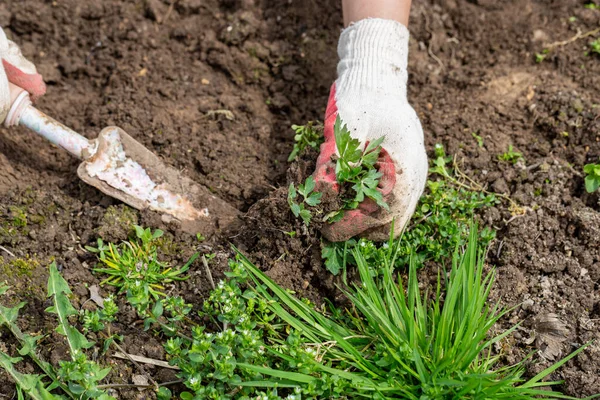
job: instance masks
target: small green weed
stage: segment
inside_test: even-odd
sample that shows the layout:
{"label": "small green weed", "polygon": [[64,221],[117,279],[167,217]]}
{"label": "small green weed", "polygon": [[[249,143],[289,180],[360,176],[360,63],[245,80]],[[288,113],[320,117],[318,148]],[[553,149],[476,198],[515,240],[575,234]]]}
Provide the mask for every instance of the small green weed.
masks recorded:
{"label": "small green weed", "polygon": [[522,153],[514,151],[513,146],[512,144],[509,144],[508,149],[505,153],[498,155],[498,159],[501,161],[508,162],[514,164],[515,164],[520,160],[524,160]]}
{"label": "small green weed", "polygon": [[586,191],[589,193],[595,192],[600,186],[600,164],[588,164],[584,166],[584,173],[586,174],[585,179],[585,183]]}
{"label": "small green weed", "polygon": [[594,2],[591,2],[584,5],[584,7],[588,9],[596,10],[600,9],[600,5],[595,4]]}
{"label": "small green weed", "polygon": [[536,53],[535,55],[536,59],[536,63],[540,63],[544,61],[548,55],[549,55],[550,51],[549,49],[543,49],[541,53]]}
{"label": "small green weed", "polygon": [[[316,183],[313,176],[309,176],[303,184],[298,185],[297,191],[293,183],[290,184],[288,191],[288,203],[292,212],[296,218],[301,217],[307,227],[312,219],[312,212],[305,206],[313,207],[321,203],[322,193],[314,192],[314,190]],[[299,193],[303,198],[297,203]]]}
{"label": "small green weed", "polygon": [[97,254],[101,263],[105,266],[94,268],[95,272],[106,274],[110,276],[101,283],[119,287],[121,291],[141,293],[140,286],[151,295],[155,297],[162,295],[163,285],[174,281],[186,279],[183,275],[199,255],[195,254],[183,267],[176,269],[158,260],[156,240],[163,235],[163,231],[159,230],[152,231],[148,228],[144,229],[136,225],[135,229],[137,240],[124,242],[119,245],[110,244],[106,245],[100,238],[97,242],[97,247],[86,246],[87,250]]}
{"label": "small green weed", "polygon": [[13,206],[9,206],[9,209],[11,216],[13,226],[18,227],[26,227],[27,225],[27,215],[24,208],[22,207]]}
{"label": "small green weed", "polygon": [[291,125],[296,134],[294,137],[295,143],[293,149],[288,158],[288,162],[293,161],[305,148],[309,147],[316,148],[323,142],[323,125],[319,122],[310,121],[305,125]]}
{"label": "small green weed", "polygon": [[482,148],[484,145],[484,141],[482,137],[475,132],[470,133],[472,134],[473,138],[475,138],[477,142],[478,146],[478,147]]}
{"label": "small green weed", "polygon": [[597,39],[589,43],[590,49],[590,53],[593,53],[600,54],[600,39]]}

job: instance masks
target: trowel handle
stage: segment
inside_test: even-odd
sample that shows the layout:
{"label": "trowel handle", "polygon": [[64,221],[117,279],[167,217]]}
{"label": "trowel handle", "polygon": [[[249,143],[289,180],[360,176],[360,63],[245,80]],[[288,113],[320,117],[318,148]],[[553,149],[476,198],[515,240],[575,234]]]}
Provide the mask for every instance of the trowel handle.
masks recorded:
{"label": "trowel handle", "polygon": [[92,156],[97,151],[97,141],[88,139],[79,134],[38,110],[32,106],[27,92],[22,92],[13,103],[5,122],[5,126],[12,126],[17,125],[24,126],[42,136],[52,143],[62,148],[79,159],[83,160]]}

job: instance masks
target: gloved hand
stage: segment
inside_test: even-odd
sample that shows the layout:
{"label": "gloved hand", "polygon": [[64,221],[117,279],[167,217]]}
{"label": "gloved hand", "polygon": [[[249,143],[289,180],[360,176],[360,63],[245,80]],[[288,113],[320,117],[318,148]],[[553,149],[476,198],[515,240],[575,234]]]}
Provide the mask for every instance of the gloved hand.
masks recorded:
{"label": "gloved hand", "polygon": [[409,220],[423,191],[427,176],[428,165],[421,125],[416,113],[407,101],[407,63],[409,32],[405,26],[396,21],[380,19],[363,19],[345,29],[341,35],[338,47],[339,62],[338,67],[338,78],[332,87],[326,112],[324,130],[325,141],[321,146],[315,174],[318,190],[336,194],[340,191],[335,175],[335,164],[331,157],[337,153],[333,128],[338,115],[347,126],[353,137],[360,140],[361,145],[385,136],[377,167],[383,175],[379,183],[379,188],[390,208],[390,212],[378,207],[374,201],[367,199],[356,210],[346,211],[343,219],[330,225],[325,225],[322,232],[327,239],[333,241],[344,241],[358,234],[372,240],[385,240],[389,238],[391,223],[394,219],[394,234],[398,237]]}
{"label": "gloved hand", "polygon": [[13,89],[12,94],[12,98],[9,82],[29,92],[32,100],[34,101],[45,93],[46,87],[40,74],[38,74],[35,66],[24,57],[16,44],[8,39],[3,31],[0,27],[0,58],[2,62],[0,66],[0,123],[3,123],[10,109],[16,93]]}

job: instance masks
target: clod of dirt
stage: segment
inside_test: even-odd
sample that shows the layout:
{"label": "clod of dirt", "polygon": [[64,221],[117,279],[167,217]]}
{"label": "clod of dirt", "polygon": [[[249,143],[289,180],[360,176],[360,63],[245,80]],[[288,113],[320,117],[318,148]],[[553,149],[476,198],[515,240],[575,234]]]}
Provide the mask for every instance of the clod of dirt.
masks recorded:
{"label": "clod of dirt", "polygon": [[138,215],[136,211],[128,206],[123,204],[113,206],[109,206],[100,223],[100,227],[98,230],[98,236],[102,238],[107,242],[119,243],[119,242],[127,239],[133,232],[134,225],[138,225]]}

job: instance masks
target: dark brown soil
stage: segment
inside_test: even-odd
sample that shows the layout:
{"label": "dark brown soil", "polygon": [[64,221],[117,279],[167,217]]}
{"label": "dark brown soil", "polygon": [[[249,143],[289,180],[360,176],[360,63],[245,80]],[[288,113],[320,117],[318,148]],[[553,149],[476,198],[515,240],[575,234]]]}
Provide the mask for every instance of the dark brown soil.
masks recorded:
{"label": "dark brown soil", "polygon": [[[24,270],[9,265],[15,259],[0,248],[0,278],[13,286],[12,299],[29,301],[21,322],[25,330],[45,333],[42,352],[55,363],[66,351],[53,330],[54,321],[44,313],[46,266],[55,259],[74,290],[76,307],[89,298],[88,287],[99,282],[92,272],[94,257],[83,249],[99,236],[112,241],[126,238],[133,222],[167,230],[163,257],[181,265],[195,251],[217,254],[211,263],[215,280],[221,278],[233,242],[283,285],[314,299],[334,295],[334,279],[322,268],[318,233],[293,219],[285,200],[287,183],[311,171],[310,160],[300,161],[289,172],[286,160],[293,143],[291,124],[322,118],[330,84],[335,79],[336,45],[342,21],[338,1],[190,0],[167,0],[82,2],[75,0],[10,0],[0,3],[0,23],[38,67],[48,83],[48,94],[38,102],[39,108],[91,138],[107,125],[118,125],[165,160],[247,214],[242,228],[202,242],[162,224],[156,214],[135,212],[80,182],[75,174],[77,161],[23,129],[0,129],[0,246],[29,263]],[[498,230],[498,238],[492,245],[488,260],[499,268],[493,298],[508,306],[520,305],[501,324],[523,323],[512,340],[504,345],[508,363],[518,361],[537,348],[547,360],[529,367],[529,376],[584,343],[597,339],[587,350],[552,376],[566,381],[562,388],[568,395],[581,396],[600,392],[599,322],[600,318],[600,207],[598,194],[586,194],[581,166],[600,157],[600,55],[587,55],[589,37],[556,47],[541,64],[534,59],[547,43],[562,41],[600,25],[600,10],[587,9],[581,0],[516,0],[505,2],[486,0],[421,0],[412,5],[409,98],[422,121],[429,151],[437,142],[445,145],[449,154],[457,154],[464,172],[497,192],[507,193],[529,211],[516,219],[505,205],[485,211],[483,220]],[[125,309],[118,328],[125,337],[124,347],[128,352],[158,359],[165,358],[161,346],[150,334],[143,334],[131,310]],[[200,263],[195,263],[191,279],[179,287],[188,302],[199,303],[210,286]],[[108,357],[113,367],[110,382],[131,383],[132,375],[141,374],[130,363]],[[496,159],[511,143],[526,159],[514,165]],[[146,365],[142,367],[160,381],[172,380],[171,372]],[[0,373],[0,395],[14,397],[14,386]],[[548,334],[547,321],[564,328],[565,337]],[[15,346],[6,332],[0,331],[0,348]],[[149,394],[122,390],[122,398],[144,398]],[[472,133],[484,138],[480,148]]]}

